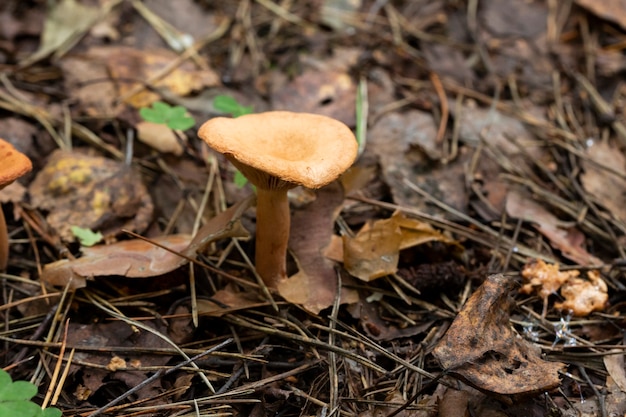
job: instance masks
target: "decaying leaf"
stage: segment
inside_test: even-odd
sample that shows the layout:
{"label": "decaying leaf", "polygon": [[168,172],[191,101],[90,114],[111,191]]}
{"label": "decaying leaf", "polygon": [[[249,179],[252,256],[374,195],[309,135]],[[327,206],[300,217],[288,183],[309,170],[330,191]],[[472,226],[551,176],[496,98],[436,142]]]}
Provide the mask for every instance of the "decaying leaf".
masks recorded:
{"label": "decaying leaf", "polygon": [[364,281],[370,281],[397,272],[399,256],[399,251],[405,249],[432,241],[438,241],[450,244],[455,243],[428,224],[415,219],[407,218],[401,212],[396,212],[390,218],[366,223],[355,237],[343,236],[343,260],[346,268],[350,274]]}
{"label": "decaying leaf", "polygon": [[548,264],[541,260],[534,260],[525,266],[521,274],[526,283],[521,287],[520,292],[528,294],[537,293],[544,301],[552,294],[556,294],[558,290],[565,301],[555,303],[555,308],[570,312],[576,316],[585,316],[594,311],[600,311],[604,309],[608,301],[608,288],[598,272],[592,270],[587,272],[587,279],[579,278],[580,271],[576,270],[566,271],[559,271],[559,264]]}
{"label": "decaying leaf", "polygon": [[485,281],[468,300],[444,336],[432,352],[444,368],[470,385],[482,391],[503,395],[536,393],[554,388],[560,384],[558,371],[564,367],[563,363],[543,361],[540,350],[522,338],[514,331],[509,322],[509,313],[510,303],[509,294],[513,287],[514,281],[498,274],[489,276]]}
{"label": "decaying leaf", "polygon": [[[306,309],[312,312],[317,313],[323,309],[332,305],[337,295],[338,284],[337,273],[332,262],[323,255],[325,248],[330,244],[334,221],[343,201],[343,192],[340,184],[335,182],[317,191],[317,198],[305,208],[294,212],[292,219],[289,247],[298,266],[298,273],[279,283],[278,290],[282,297],[293,303],[302,305]],[[342,288],[341,293],[341,301],[345,303],[354,302],[358,296],[352,291]]]}
{"label": "decaying leaf", "polygon": [[608,354],[603,357],[603,361],[607,371],[614,382],[620,389],[624,393],[626,393],[626,371],[623,350],[613,350],[612,354]]}
{"label": "decaying leaf", "polygon": [[560,250],[565,257],[574,261],[582,265],[595,265],[602,264],[601,260],[587,252],[583,246],[584,242],[584,236],[576,227],[562,228],[563,221],[561,221],[544,207],[532,200],[531,196],[525,195],[515,190],[510,190],[507,196],[506,207],[507,212],[510,216],[527,221],[532,222],[539,232],[550,240],[553,247]]}
{"label": "decaying leaf", "polygon": [[123,229],[141,232],[147,227],[152,218],[153,204],[150,196],[139,175],[128,166],[113,160],[97,156],[90,156],[77,152],[57,150],[50,157],[45,167],[39,172],[29,188],[32,203],[34,207],[48,211],[47,222],[66,241],[71,242],[76,239],[70,228],[76,226],[101,232],[105,237],[116,235]]}
{"label": "decaying leaf", "polygon": [[[42,280],[53,285],[62,286],[68,285],[72,288],[80,288],[86,286],[86,281],[96,276],[118,275],[133,278],[151,277],[165,274],[187,263],[187,259],[178,255],[179,252],[188,257],[194,257],[198,253],[205,250],[211,243],[217,240],[229,237],[249,237],[240,222],[241,214],[251,205],[253,200],[249,198],[235,205],[211,219],[206,225],[201,228],[193,239],[188,235],[170,235],[152,239],[154,243],[138,239],[123,241],[108,245],[102,245],[89,248],[83,248],[83,257],[73,260],[60,260],[45,266],[41,276]],[[158,246],[153,243],[167,247],[169,251]]]}
{"label": "decaying leaf", "polygon": [[[626,157],[622,151],[617,147],[604,142],[598,142],[587,148],[584,152],[588,158],[581,159],[581,163],[584,169],[584,173],[580,176],[583,187],[614,216],[623,223],[626,223]],[[604,168],[608,166],[611,170]]]}

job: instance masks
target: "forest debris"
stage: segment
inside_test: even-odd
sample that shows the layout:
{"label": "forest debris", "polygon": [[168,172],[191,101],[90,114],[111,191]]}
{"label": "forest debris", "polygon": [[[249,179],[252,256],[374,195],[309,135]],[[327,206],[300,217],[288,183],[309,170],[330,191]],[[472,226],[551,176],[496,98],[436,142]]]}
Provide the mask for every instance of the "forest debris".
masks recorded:
{"label": "forest debris", "polygon": [[618,386],[623,393],[626,393],[626,371],[624,358],[624,354],[623,350],[614,350],[603,356],[603,361],[607,371],[610,376],[613,380],[614,384]]}
{"label": "forest debris", "polygon": [[620,220],[622,224],[626,224],[626,158],[623,153],[618,147],[603,141],[599,141],[586,148],[585,153],[588,158],[582,158],[580,162],[585,171],[581,176],[581,182],[585,190],[590,194],[601,204],[605,207],[610,214]]}
{"label": "forest debris", "polygon": [[444,336],[432,352],[444,369],[457,376],[474,388],[487,392],[503,395],[536,393],[551,389],[559,385],[558,371],[564,367],[563,363],[543,361],[540,350],[522,338],[514,331],[509,322],[510,299],[509,294],[515,282],[499,274],[489,276],[468,300]]}
{"label": "forest debris", "polygon": [[560,250],[565,257],[581,265],[597,265],[602,264],[601,260],[587,252],[583,246],[584,242],[584,236],[578,229],[573,226],[566,228],[562,226],[564,222],[560,221],[555,215],[551,213],[543,206],[532,200],[532,197],[517,190],[510,190],[507,196],[506,207],[507,212],[510,216],[533,223],[534,227],[543,235],[549,239],[553,247]]}
{"label": "forest debris", "polygon": [[587,280],[580,278],[570,278],[561,288],[561,294],[565,299],[564,301],[555,303],[555,308],[565,311],[571,312],[574,316],[586,316],[595,311],[600,311],[604,310],[608,302],[608,289],[606,283],[602,279],[598,271],[587,271]]}
{"label": "forest debris", "polygon": [[356,117],[354,104],[356,99],[356,85],[349,71],[356,62],[359,53],[357,49],[343,48],[336,51],[334,56],[329,59],[320,61],[309,58],[306,64],[307,68],[290,82],[283,85],[273,86],[272,101],[274,109],[314,113],[323,115],[337,119],[349,126],[354,126]]}
{"label": "forest debris", "polygon": [[153,204],[150,196],[140,177],[129,167],[116,161],[98,156],[90,156],[75,152],[57,150],[50,157],[45,167],[39,172],[29,188],[32,203],[34,207],[48,212],[46,218],[49,225],[67,242],[73,242],[75,237],[71,230],[72,225],[101,232],[105,236],[115,236],[123,229],[139,232],[145,230],[152,218]]}
{"label": "forest debris", "polygon": [[355,237],[343,236],[344,248],[343,252],[344,264],[350,274],[364,281],[370,281],[397,272],[400,249],[401,250],[433,241],[437,241],[453,245],[454,241],[437,231],[429,224],[418,220],[405,217],[402,213],[396,212],[389,219],[385,219],[367,222],[360,230]]}
{"label": "forest debris", "polygon": [[[88,49],[85,53],[69,55],[61,61],[65,76],[67,89],[71,97],[80,101],[83,109],[88,115],[112,117],[120,111],[117,101],[119,97],[131,93],[139,86],[144,86],[147,81],[155,79],[152,84],[155,89],[178,96],[184,96],[206,87],[220,86],[219,76],[212,69],[198,69],[190,62],[184,62],[170,71],[166,71],[178,57],[176,53],[166,50],[140,50],[124,46],[98,46]],[[147,107],[162,97],[156,92],[144,90],[129,97],[125,102],[136,108]],[[142,84],[134,80],[143,80]]]}
{"label": "forest debris", "polygon": [[[136,127],[139,140],[162,153],[170,153],[177,156],[182,155],[184,149],[178,138],[177,134],[169,127],[166,124],[143,121],[134,126]],[[181,138],[184,133],[180,132]]]}
{"label": "forest debris", "polygon": [[520,288],[520,292],[524,294],[530,294],[535,293],[545,300],[551,295],[555,294],[568,279],[578,276],[579,270],[559,271],[559,264],[549,264],[539,259],[527,263],[521,273],[522,277],[526,283]]}
{"label": "forest debris", "polygon": [[621,0],[606,0],[602,1],[588,0],[576,0],[575,3],[580,6],[588,10],[597,16],[603,19],[616,23],[624,29],[626,29],[626,4]]}
{"label": "forest debris", "polygon": [[[154,238],[150,241],[135,239],[119,242],[109,245],[101,245],[82,249],[83,257],[73,260],[60,260],[45,266],[41,276],[43,281],[56,286],[63,286],[68,285],[72,288],[80,288],[86,286],[86,281],[96,276],[120,275],[130,278],[141,278],[158,276],[169,272],[187,263],[188,259],[177,255],[180,253],[187,257],[195,257],[197,253],[204,251],[211,243],[217,240],[229,237],[249,237],[240,222],[241,215],[250,205],[253,199],[247,199],[217,215],[201,228],[193,239],[188,235],[171,235]],[[158,246],[160,245],[170,250],[164,249]]]}
{"label": "forest debris", "polygon": [[57,58],[61,56],[73,46],[100,17],[105,15],[121,0],[111,1],[99,8],[85,5],[75,0],[63,0],[52,4],[54,5],[49,9],[41,36],[41,42],[38,50],[20,63],[23,66],[28,66],[52,54]]}
{"label": "forest debris", "polygon": [[266,304],[255,297],[256,293],[249,291],[239,291],[229,285],[224,288],[217,291],[209,298],[200,298],[197,300],[198,314],[216,317],[220,317],[225,314],[234,312],[240,310],[255,307]]}
{"label": "forest debris", "polygon": [[607,285],[602,279],[598,271],[587,271],[587,280],[579,278],[580,270],[559,271],[559,264],[548,264],[539,259],[528,263],[524,268],[521,274],[526,282],[519,291],[526,294],[537,293],[546,303],[548,297],[560,290],[560,294],[565,301],[555,303],[555,308],[570,312],[576,316],[585,316],[594,311],[600,311],[604,309],[608,301]]}

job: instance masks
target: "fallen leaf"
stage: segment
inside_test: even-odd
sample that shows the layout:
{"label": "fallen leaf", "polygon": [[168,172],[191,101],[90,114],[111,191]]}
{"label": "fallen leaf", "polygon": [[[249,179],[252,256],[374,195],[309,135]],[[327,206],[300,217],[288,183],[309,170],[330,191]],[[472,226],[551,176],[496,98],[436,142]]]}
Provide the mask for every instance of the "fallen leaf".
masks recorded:
{"label": "fallen leaf", "polygon": [[[117,102],[118,98],[132,92],[135,88],[145,86],[140,80],[150,80],[160,74],[178,58],[177,54],[168,50],[140,50],[124,46],[98,46],[90,48],[86,52],[65,57],[61,62],[66,80],[66,87],[73,99],[79,100],[89,115],[94,116],[113,117],[122,109]],[[151,84],[155,90],[161,89],[178,96],[184,96],[207,87],[220,86],[219,76],[212,69],[197,69],[193,63],[186,61]],[[144,90],[129,97],[125,102],[136,108],[147,107],[160,99],[160,93]]]}
{"label": "fallen leaf", "polygon": [[623,350],[615,350],[608,352],[603,356],[603,361],[607,371],[610,376],[623,393],[626,393],[626,371],[624,358],[624,354]]}
{"label": "fallen leaf", "polygon": [[[337,272],[332,261],[324,256],[324,250],[330,243],[333,232],[334,222],[343,201],[343,190],[339,183],[335,182],[318,190],[316,199],[303,209],[295,211],[291,221],[291,232],[289,240],[289,248],[298,266],[298,272],[287,279],[280,282],[277,289],[280,295],[288,301],[302,306],[306,309],[316,314],[333,304],[337,296],[338,284]],[[357,296],[354,291],[341,288],[341,303],[348,303],[356,301]]]}
{"label": "fallen leaf", "polygon": [[129,167],[119,162],[103,157],[85,155],[76,151],[68,151],[56,150],[50,157],[46,165],[38,174],[29,187],[32,206],[48,212],[46,219],[49,225],[66,241],[71,242],[76,239],[70,228],[76,226],[101,232],[105,237],[117,235],[124,229],[139,232],[145,230],[152,218],[153,206],[151,198],[139,175]]}
{"label": "fallen leaf", "polygon": [[359,53],[356,49],[339,48],[336,52],[334,57],[324,61],[310,60],[306,62],[307,68],[290,82],[284,85],[274,87],[272,98],[273,107],[277,110],[285,110],[314,113],[332,117],[350,126],[355,126],[355,115],[356,85],[349,72],[351,65],[355,63]]}
{"label": "fallen leaf", "polygon": [[516,190],[510,190],[507,196],[506,207],[507,212],[511,217],[521,219],[532,223],[539,232],[550,240],[552,246],[556,249],[560,250],[565,257],[581,265],[595,265],[602,264],[602,261],[589,253],[583,247],[584,239],[581,232],[573,226],[566,229],[560,226],[564,223],[549,212],[541,205],[533,201],[531,197]]}
{"label": "fallen leaf", "polygon": [[580,6],[590,11],[590,12],[603,19],[616,23],[624,29],[626,29],[626,4],[621,0],[605,0],[600,2],[592,0],[576,0],[575,3]]}
{"label": "fallen leaf", "polygon": [[[161,338],[148,331],[142,331],[135,333],[132,326],[120,321],[84,324],[73,322],[68,323],[67,343],[72,346],[84,346],[86,350],[77,349],[75,360],[95,364],[88,369],[78,364],[70,366],[69,378],[75,379],[81,386],[79,396],[85,401],[112,381],[122,382],[129,389],[145,381],[153,372],[152,367],[164,367],[171,359],[171,355],[153,354],[142,352],[137,352],[137,349],[172,349],[170,345]],[[154,405],[166,400],[158,397],[163,390],[162,379],[157,379],[133,393],[137,399],[150,399]],[[143,321],[144,325],[166,333],[166,329],[161,324],[156,321]],[[106,348],[124,349],[123,358],[114,356],[111,350]],[[148,368],[144,370],[136,370],[132,369],[134,363]]]}
{"label": "fallen leaf", "polygon": [[[601,204],[607,209],[610,214],[618,219],[624,224],[626,224],[626,158],[621,150],[617,147],[605,142],[598,142],[590,146],[585,150],[585,154],[588,158],[581,158],[581,163],[584,169],[584,173],[580,177],[584,189],[594,197]],[[604,167],[611,168],[608,170]]]}
{"label": "fallen leaf", "polygon": [[501,395],[540,393],[556,387],[561,383],[557,372],[565,366],[561,363],[544,361],[541,357],[540,349],[535,347],[518,335],[511,326],[509,312],[511,304],[509,294],[515,282],[499,274],[489,276],[486,280],[467,301],[442,339],[438,343],[433,352],[443,368],[464,381],[471,386],[480,390]]}
{"label": "fallen leaf", "polygon": [[26,66],[30,65],[54,53],[60,55],[63,51],[68,49],[68,44],[70,45],[79,40],[96,21],[100,16],[101,13],[105,13],[111,8],[103,6],[102,10],[95,7],[88,6],[74,0],[63,0],[55,3],[51,3],[52,7],[48,11],[41,38],[41,42],[37,51],[21,62],[21,65]]}
{"label": "fallen leaf", "polygon": [[343,235],[343,261],[348,273],[364,281],[370,281],[397,272],[400,249],[405,249],[433,241],[437,241],[449,244],[455,243],[428,224],[415,219],[407,218],[401,212],[396,212],[388,219],[367,222],[354,237]]}
{"label": "fallen leaf", "polygon": [[[102,245],[82,249],[83,256],[73,260],[60,260],[45,266],[40,278],[45,282],[57,286],[63,286],[68,285],[72,288],[80,288],[86,286],[86,281],[94,277],[116,275],[132,278],[142,278],[162,275],[174,270],[187,263],[187,259],[178,255],[179,252],[188,257],[195,257],[197,253],[204,251],[211,243],[217,240],[229,237],[237,237],[244,238],[249,236],[240,222],[241,214],[252,204],[253,198],[243,201],[212,218],[206,225],[201,228],[193,239],[188,235],[171,235],[154,238],[150,241],[135,239],[119,242],[109,245]],[[157,245],[164,246],[170,250],[163,249]]]}

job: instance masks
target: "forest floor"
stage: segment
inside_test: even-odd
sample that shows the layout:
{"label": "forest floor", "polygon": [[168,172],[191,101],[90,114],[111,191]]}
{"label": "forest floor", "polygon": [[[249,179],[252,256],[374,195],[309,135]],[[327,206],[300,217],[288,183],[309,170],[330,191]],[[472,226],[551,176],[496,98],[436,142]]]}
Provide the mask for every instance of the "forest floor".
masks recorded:
{"label": "forest floor", "polygon": [[[0,192],[9,233],[9,265],[1,276],[0,365],[15,380],[29,380],[39,387],[36,403],[61,409],[65,416],[403,416],[626,416],[626,369],[624,361],[626,234],[626,6],[620,1],[446,0],[240,0],[236,1],[150,0],[5,0],[0,7],[0,136],[32,160],[33,170]],[[268,287],[255,272],[255,189],[223,155],[213,151],[197,136],[201,124],[215,117],[240,117],[276,110],[322,114],[352,128],[359,146],[356,161],[340,179],[316,190],[295,187],[288,192],[292,216],[286,279]],[[252,140],[266,144],[268,125],[259,125]],[[298,149],[295,144],[280,151],[289,160]],[[331,150],[327,159],[345,155]]]}

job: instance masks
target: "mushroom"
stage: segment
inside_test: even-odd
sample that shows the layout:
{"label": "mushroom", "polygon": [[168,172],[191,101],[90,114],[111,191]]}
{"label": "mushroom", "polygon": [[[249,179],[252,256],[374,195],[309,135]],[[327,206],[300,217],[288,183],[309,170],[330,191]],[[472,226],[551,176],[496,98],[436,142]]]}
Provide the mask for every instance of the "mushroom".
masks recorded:
{"label": "mushroom", "polygon": [[210,147],[226,156],[257,189],[257,215],[255,264],[258,273],[268,287],[275,288],[280,281],[286,278],[286,257],[290,226],[290,217],[287,190],[299,185],[315,189],[328,184],[337,178],[352,165],[357,155],[357,144],[354,134],[345,124],[329,117],[313,114],[282,111],[272,111],[241,116],[237,118],[216,117],[205,122],[197,133]]}
{"label": "mushroom", "polygon": [[[29,172],[32,168],[32,164],[29,158],[15,149],[11,144],[0,138],[0,190],[10,184],[18,178]],[[7,226],[3,211],[0,206],[0,271],[6,270],[8,259],[9,246]]]}

